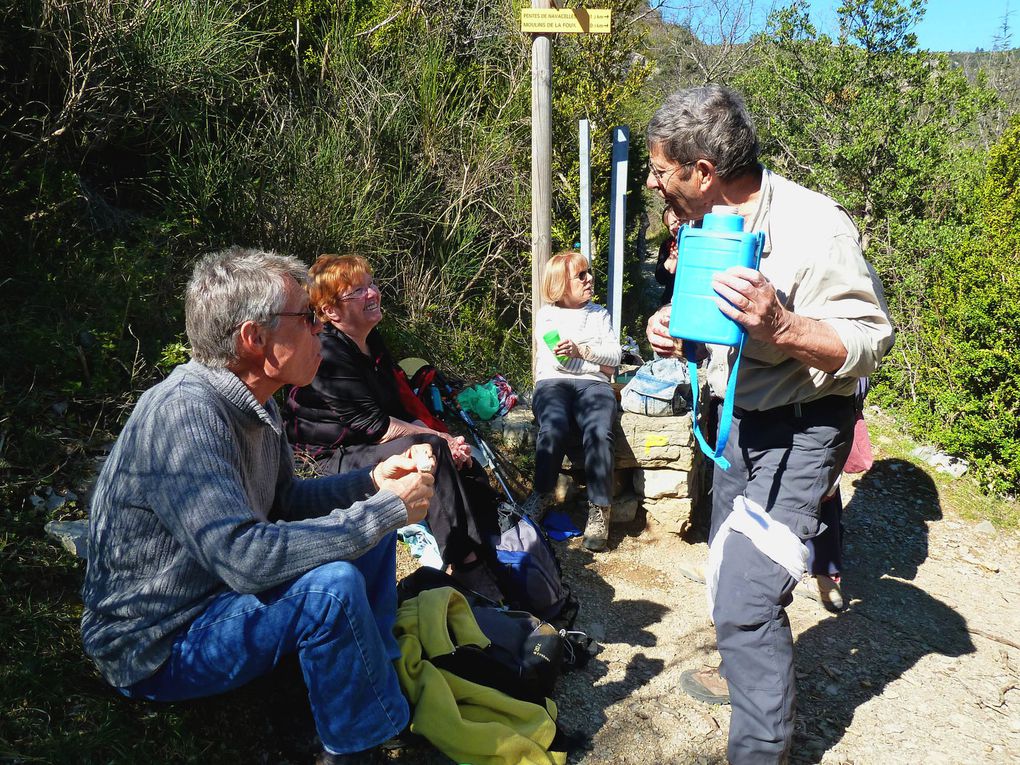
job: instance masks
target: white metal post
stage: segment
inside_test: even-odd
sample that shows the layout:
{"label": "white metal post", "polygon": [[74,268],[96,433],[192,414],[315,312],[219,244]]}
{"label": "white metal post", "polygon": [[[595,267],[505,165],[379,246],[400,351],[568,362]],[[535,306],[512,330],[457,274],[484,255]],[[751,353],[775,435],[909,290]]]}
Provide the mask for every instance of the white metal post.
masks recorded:
{"label": "white metal post", "polygon": [[611,232],[610,237],[609,260],[608,309],[611,315],[613,328],[619,339],[622,327],[622,295],[627,183],[628,177],[629,126],[617,126],[613,131],[610,217]]}

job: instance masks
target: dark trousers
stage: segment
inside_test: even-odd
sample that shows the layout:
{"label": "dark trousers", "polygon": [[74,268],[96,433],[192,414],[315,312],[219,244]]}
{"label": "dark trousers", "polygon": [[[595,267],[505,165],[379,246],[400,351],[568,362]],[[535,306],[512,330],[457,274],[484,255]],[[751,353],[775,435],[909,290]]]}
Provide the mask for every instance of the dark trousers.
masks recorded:
{"label": "dark trousers", "polygon": [[[760,552],[746,536],[733,532],[725,541],[713,616],[722,663],[721,670],[729,685],[732,710],[728,747],[728,760],[736,765],[780,763],[786,760],[793,735],[795,698],[792,633],[785,610],[797,582],[779,565]],[[732,465],[727,472],[715,467],[711,540],[732,509],[735,497],[742,495],[765,508],[771,518],[787,525],[802,541],[819,535],[820,503],[844,464],[851,445],[855,410],[853,397],[830,396],[797,408],[790,406],[764,411],[735,411],[725,455]]]}
{"label": "dark trousers", "polygon": [[838,487],[834,494],[823,500],[820,510],[820,518],[825,527],[821,534],[810,540],[808,545],[811,555],[809,573],[831,576],[838,575],[842,570],[843,534],[843,504]]}
{"label": "dark trousers", "polygon": [[326,473],[345,473],[364,467],[373,466],[391,456],[405,452],[414,444],[430,443],[436,459],[434,494],[428,510],[427,521],[437,542],[445,563],[459,564],[472,553],[486,560],[494,555],[493,537],[498,535],[497,509],[500,497],[491,489],[483,469],[475,463],[471,467],[458,470],[445,439],[431,434],[414,434],[378,444],[353,445],[339,448],[325,466]]}
{"label": "dark trousers", "polygon": [[545,493],[553,491],[572,429],[580,430],[584,455],[584,465],[588,501],[604,507],[611,504],[612,496],[615,447],[614,442],[614,419],[617,408],[617,402],[611,386],[606,382],[586,380],[546,379],[536,385],[533,400],[533,413],[539,428],[536,442],[535,491]]}

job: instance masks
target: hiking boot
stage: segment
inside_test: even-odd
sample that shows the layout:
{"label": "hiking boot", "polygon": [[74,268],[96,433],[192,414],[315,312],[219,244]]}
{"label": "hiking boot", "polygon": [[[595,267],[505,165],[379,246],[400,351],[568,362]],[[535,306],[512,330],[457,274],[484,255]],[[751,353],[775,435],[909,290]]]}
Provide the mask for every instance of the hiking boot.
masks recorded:
{"label": "hiking boot", "polygon": [[553,502],[553,498],[551,493],[543,493],[531,492],[522,504],[520,508],[521,512],[537,524],[540,524]]}
{"label": "hiking boot", "polygon": [[796,591],[803,596],[821,603],[826,610],[836,613],[845,609],[846,605],[841,591],[840,580],[839,576],[830,576],[822,574],[806,575],[801,581]]}
{"label": "hiking boot", "polygon": [[680,687],[683,692],[701,702],[718,705],[726,705],[730,704],[727,681],[720,674],[718,669],[707,668],[699,670],[685,670],[680,676]]}
{"label": "hiking boot", "polygon": [[583,545],[586,549],[593,551],[601,551],[607,548],[609,528],[608,521],[611,508],[588,502],[589,511],[588,520],[584,530]]}

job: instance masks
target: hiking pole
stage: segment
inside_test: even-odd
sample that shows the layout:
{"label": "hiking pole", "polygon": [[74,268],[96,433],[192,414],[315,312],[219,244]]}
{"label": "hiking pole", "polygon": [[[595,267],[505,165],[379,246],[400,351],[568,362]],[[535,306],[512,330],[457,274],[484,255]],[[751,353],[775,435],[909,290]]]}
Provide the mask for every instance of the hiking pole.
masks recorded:
{"label": "hiking pole", "polygon": [[517,503],[510,490],[508,484],[499,467],[498,459],[494,451],[482,435],[474,421],[458,402],[451,387],[443,375],[437,371],[435,381],[440,384],[447,402],[455,411],[467,427],[482,454],[488,461],[494,475],[512,505],[516,507]]}

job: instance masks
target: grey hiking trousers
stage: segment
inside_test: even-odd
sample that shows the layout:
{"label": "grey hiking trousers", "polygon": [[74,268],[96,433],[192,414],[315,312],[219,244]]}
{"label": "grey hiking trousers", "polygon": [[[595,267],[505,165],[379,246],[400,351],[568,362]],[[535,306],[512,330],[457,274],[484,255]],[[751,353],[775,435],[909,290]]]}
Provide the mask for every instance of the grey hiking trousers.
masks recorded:
{"label": "grey hiking trousers", "polygon": [[[725,540],[713,615],[722,662],[721,672],[728,681],[732,711],[728,743],[728,760],[735,765],[771,765],[786,761],[794,729],[795,684],[792,634],[785,608],[791,601],[796,582],[783,567],[761,553],[745,535],[732,532]],[[735,410],[725,454],[731,465],[727,472],[715,467],[710,543],[733,507],[733,498],[742,495],[764,507],[771,518],[787,525],[802,541],[819,534],[819,511],[822,498],[843,467],[852,443],[855,403],[853,397],[830,396],[809,403],[759,411]]]}

